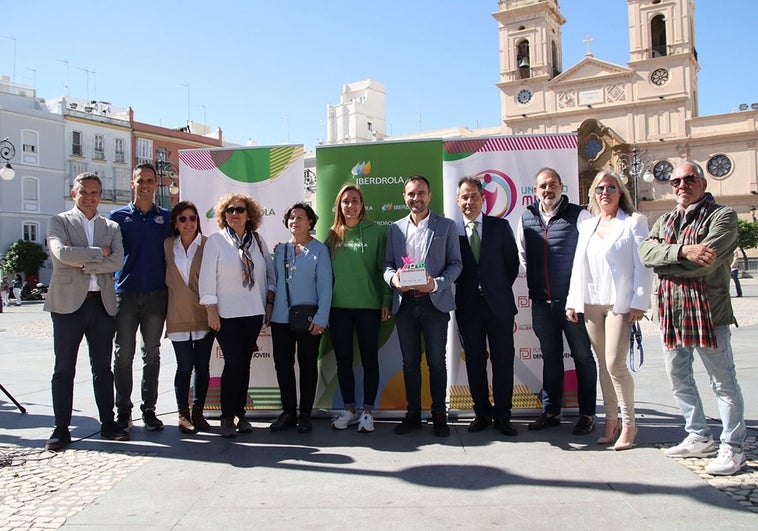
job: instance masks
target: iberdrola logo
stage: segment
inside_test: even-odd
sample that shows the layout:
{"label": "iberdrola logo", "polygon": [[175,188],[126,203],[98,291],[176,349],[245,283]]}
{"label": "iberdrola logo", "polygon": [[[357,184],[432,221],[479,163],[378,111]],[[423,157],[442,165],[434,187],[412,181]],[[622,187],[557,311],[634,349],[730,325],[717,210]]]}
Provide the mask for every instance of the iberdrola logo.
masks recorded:
{"label": "iberdrola logo", "polygon": [[351,170],[351,174],[354,176],[364,176],[370,174],[371,170],[371,161],[364,161],[356,164]]}
{"label": "iberdrola logo", "polygon": [[508,175],[503,172],[495,170],[486,170],[475,175],[482,181],[485,203],[484,210],[486,214],[497,217],[504,218],[508,216],[512,211],[516,203],[517,195],[516,187],[513,181]]}

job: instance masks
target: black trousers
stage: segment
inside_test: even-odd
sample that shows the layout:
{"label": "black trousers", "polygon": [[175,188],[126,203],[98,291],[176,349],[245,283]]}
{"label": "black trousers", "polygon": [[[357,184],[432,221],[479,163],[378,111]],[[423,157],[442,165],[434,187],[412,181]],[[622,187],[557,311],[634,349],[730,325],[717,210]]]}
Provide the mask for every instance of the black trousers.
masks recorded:
{"label": "black trousers", "polygon": [[86,298],[80,308],[71,314],[51,313],[53,327],[55,364],[52,379],[52,398],[56,426],[69,426],[71,422],[73,403],[73,393],[78,351],[83,337],[87,339],[95,399],[101,423],[114,421],[114,401],[113,374],[111,368],[115,319],[107,313],[99,297]]}
{"label": "black trousers", "polygon": [[310,414],[314,403],[318,374],[318,358],[321,335],[312,335],[307,332],[300,334],[295,334],[290,331],[289,324],[271,323],[273,354],[283,410],[294,415],[296,411],[297,399],[296,380],[294,368],[295,356],[296,352],[299,369],[299,376],[300,398],[299,407],[300,413]]}

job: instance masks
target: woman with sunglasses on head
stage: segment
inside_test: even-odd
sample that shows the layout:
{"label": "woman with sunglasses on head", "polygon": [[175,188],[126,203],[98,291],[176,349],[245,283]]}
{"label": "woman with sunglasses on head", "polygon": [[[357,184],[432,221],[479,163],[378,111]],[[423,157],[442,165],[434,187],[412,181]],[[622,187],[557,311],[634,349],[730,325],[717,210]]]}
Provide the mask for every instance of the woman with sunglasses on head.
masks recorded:
{"label": "woman with sunglasses on head", "polygon": [[244,194],[233,193],[222,196],[215,208],[215,217],[220,231],[209,236],[204,251],[199,280],[200,302],[206,308],[208,327],[216,333],[224,358],[224,366],[221,378],[221,437],[231,438],[236,436],[236,432],[249,433],[253,428],[245,416],[250,374],[250,364],[259,333],[264,323],[268,323],[274,297],[275,281],[273,263],[265,241],[257,232],[263,217],[263,209],[255,200]]}
{"label": "woman with sunglasses on head", "polygon": [[[198,284],[203,252],[207,237],[201,234],[199,215],[196,206],[188,201],[181,201],[172,209],[170,222],[175,236],[165,239],[164,252],[166,259],[166,283],[168,290],[168,305],[166,319],[166,335],[172,342],[177,362],[174,384],[178,410],[178,429],[184,433],[194,433],[198,431],[210,431],[210,426],[204,417],[203,412],[209,384],[209,367],[211,351],[215,335],[209,328],[206,310],[200,305]],[[193,367],[195,372],[192,410],[190,411],[188,399]]]}
{"label": "woman with sunglasses on head", "polygon": [[[584,221],[578,226],[579,234],[566,305],[566,318],[576,322],[578,314],[583,313],[588,334],[599,363],[599,377],[606,417],[604,433],[598,440],[598,444],[614,444],[614,450],[625,450],[633,447],[637,432],[634,409],[634,382],[627,364],[631,324],[641,319],[650,305],[651,270],[643,266],[638,254],[639,243],[649,234],[647,218],[636,212],[629,192],[615,172],[604,169],[598,173],[590,186],[589,209],[595,217]],[[619,407],[622,419],[618,419]]]}

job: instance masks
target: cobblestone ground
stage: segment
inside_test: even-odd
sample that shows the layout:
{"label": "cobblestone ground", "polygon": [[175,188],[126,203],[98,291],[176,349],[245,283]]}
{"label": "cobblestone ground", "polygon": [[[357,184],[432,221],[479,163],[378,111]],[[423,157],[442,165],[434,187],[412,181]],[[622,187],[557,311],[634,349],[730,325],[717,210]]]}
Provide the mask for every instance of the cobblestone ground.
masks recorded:
{"label": "cobblestone ground", "polygon": [[[681,464],[706,481],[712,486],[732,497],[741,505],[754,513],[758,513],[758,437],[749,435],[746,439],[744,449],[747,460],[747,467],[732,476],[713,476],[705,472],[705,467],[712,458],[697,458],[675,459]],[[662,449],[669,447],[660,445]]]}
{"label": "cobblestone ground", "polygon": [[69,449],[57,453],[44,450],[31,450],[0,446],[0,531],[58,529],[69,518],[89,505],[119,482],[124,477],[149,459],[150,455],[128,452],[105,452]]}

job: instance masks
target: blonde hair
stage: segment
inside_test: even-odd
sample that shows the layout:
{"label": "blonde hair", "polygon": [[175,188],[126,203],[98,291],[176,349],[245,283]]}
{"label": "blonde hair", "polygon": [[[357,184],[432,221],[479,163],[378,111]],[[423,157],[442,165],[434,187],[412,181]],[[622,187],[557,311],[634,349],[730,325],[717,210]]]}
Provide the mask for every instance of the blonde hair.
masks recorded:
{"label": "blonde hair", "polygon": [[631,195],[618,174],[612,170],[605,169],[598,172],[592,182],[589,188],[588,198],[589,202],[588,209],[594,216],[600,214],[600,207],[595,193],[595,189],[603,178],[607,176],[613,178],[616,186],[620,194],[619,203],[619,208],[624,211],[627,215],[631,215],[636,212]]}
{"label": "blonde hair", "polygon": [[359,214],[359,223],[366,218],[366,214],[365,203],[363,194],[358,185],[351,183],[345,183],[338,192],[335,199],[335,216],[334,221],[325,240],[325,244],[331,249],[331,255],[334,256],[343,241],[348,228],[343,214],[341,208],[341,201],[344,195],[350,191],[354,191],[358,193],[361,201],[361,210]]}

